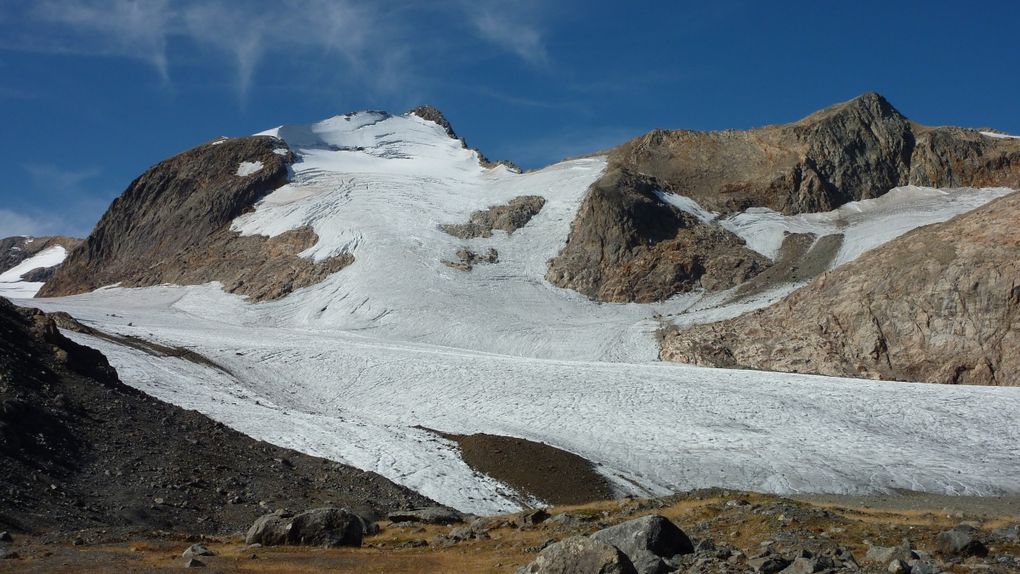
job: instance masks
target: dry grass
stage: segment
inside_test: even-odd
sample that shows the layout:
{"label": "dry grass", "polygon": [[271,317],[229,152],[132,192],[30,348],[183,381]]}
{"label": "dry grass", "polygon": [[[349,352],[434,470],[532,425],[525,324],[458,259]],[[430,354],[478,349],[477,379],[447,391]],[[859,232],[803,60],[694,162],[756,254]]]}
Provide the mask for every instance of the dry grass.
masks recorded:
{"label": "dry grass", "polygon": [[[432,542],[438,537],[449,533],[449,526],[394,527],[384,524],[381,533],[365,538],[365,547],[332,549],[287,547],[249,548],[238,540],[227,538],[206,543],[218,556],[202,559],[209,567],[206,572],[268,573],[306,573],[328,571],[372,574],[453,573],[509,573],[534,559],[535,549],[548,539],[588,533],[599,527],[594,523],[568,531],[549,522],[529,530],[505,526],[489,531],[490,538],[445,545]],[[756,494],[738,493],[683,497],[660,509],[641,501],[607,501],[552,509],[552,513],[567,512],[611,524],[653,513],[664,515],[686,530],[709,536],[714,540],[742,549],[753,549],[789,526],[790,517],[751,511],[752,506],[728,507],[726,501],[741,499],[753,505],[767,506],[781,501],[775,497]],[[929,549],[936,533],[960,522],[943,514],[914,510],[899,511],[782,501],[796,509],[825,508],[829,513],[799,512],[794,519],[795,527],[850,549],[860,558],[867,551],[865,541],[883,545],[897,544],[907,535],[920,549]],[[181,540],[139,540],[133,542],[82,547],[62,546],[40,546],[23,553],[27,558],[12,564],[0,564],[0,571],[37,572],[155,572],[179,570],[185,561],[180,554],[189,544]],[[1017,521],[1016,517],[985,518],[983,528],[993,528]],[[406,543],[417,540],[431,541],[429,547],[401,548]],[[1007,548],[1012,552],[1020,552],[1020,548]]]}

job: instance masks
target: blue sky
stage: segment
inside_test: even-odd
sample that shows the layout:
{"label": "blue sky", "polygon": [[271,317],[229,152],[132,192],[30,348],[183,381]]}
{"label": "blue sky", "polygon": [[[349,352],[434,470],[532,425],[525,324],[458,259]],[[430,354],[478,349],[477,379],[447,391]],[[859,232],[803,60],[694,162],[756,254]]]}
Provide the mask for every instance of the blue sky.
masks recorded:
{"label": "blue sky", "polygon": [[363,108],[401,112],[419,103],[432,103],[445,112],[459,134],[493,158],[507,158],[528,168],[611,146],[655,127],[702,129],[744,128],[794,120],[822,107],[872,90],[882,93],[907,116],[923,123],[989,127],[1020,134],[1020,2],[761,1],[657,2],[437,0],[426,2],[332,0],[0,0],[0,105],[4,137],[0,139],[0,237],[15,234],[87,234],[107,206],[144,168],[215,136],[248,134],[284,123],[304,123]]}

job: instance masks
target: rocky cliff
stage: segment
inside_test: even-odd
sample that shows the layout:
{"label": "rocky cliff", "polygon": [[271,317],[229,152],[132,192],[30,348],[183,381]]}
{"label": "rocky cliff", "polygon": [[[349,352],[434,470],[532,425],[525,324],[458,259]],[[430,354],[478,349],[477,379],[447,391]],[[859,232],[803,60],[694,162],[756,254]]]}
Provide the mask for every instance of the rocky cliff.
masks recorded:
{"label": "rocky cliff", "polygon": [[698,286],[710,289],[723,289],[742,283],[769,265],[767,259],[745,247],[742,240],[717,225],[703,222],[696,217],[662,201],[654,193],[661,187],[657,181],[624,168],[613,168],[591,187],[573,223],[566,245],[557,258],[551,261],[546,277],[551,283],[574,289],[596,300],[618,302],[653,302]]}
{"label": "rocky cliff", "polygon": [[235,532],[266,511],[259,501],[278,507],[298,508],[334,504],[357,508],[367,516],[380,517],[388,511],[434,503],[379,476],[256,441],[198,414],[155,400],[121,383],[117,374],[100,352],[77,344],[62,335],[56,326],[75,323],[67,314],[47,315],[37,310],[19,308],[0,297],[0,493],[0,530],[28,531],[96,528],[169,529],[184,533]]}
{"label": "rocky cliff", "polygon": [[285,183],[293,156],[283,141],[266,135],[222,140],[199,146],[158,164],[134,181],[114,202],[81,247],[71,253],[61,268],[40,291],[39,296],[56,296],[76,294],[117,283],[126,287],[141,287],[164,283],[193,284],[221,281],[227,291],[246,295],[255,300],[278,298],[298,288],[318,282],[352,262],[351,255],[336,256],[317,263],[296,255],[314,244],[318,237],[308,228],[271,238],[260,236],[243,237],[229,229],[233,219],[252,208],[257,201]]}
{"label": "rocky cliff", "polygon": [[[600,301],[635,301],[663,299],[698,285],[702,275],[697,267],[738,268],[733,278],[750,277],[765,266],[761,262],[751,263],[739,240],[710,223],[716,247],[706,250],[704,241],[686,245],[659,245],[676,238],[662,234],[658,225],[636,227],[610,214],[626,217],[634,194],[646,196],[648,208],[671,225],[668,206],[645,191],[650,180],[661,191],[689,197],[705,208],[724,215],[762,206],[787,214],[828,211],[846,203],[881,196],[894,187],[911,184],[936,187],[997,186],[1020,188],[1020,139],[990,137],[972,129],[927,127],[911,122],[879,94],[870,93],[813,114],[795,123],[740,131],[701,132],[656,130],[623,144],[609,153],[609,166],[604,177],[594,184],[573,222],[569,240],[561,253],[550,262],[548,279],[556,285],[576,290]],[[653,272],[641,259],[662,251],[700,262],[683,273]],[[617,241],[599,242],[607,228],[626,228],[632,235],[626,243],[644,245],[643,250],[622,249]],[[731,286],[731,280],[700,282],[706,288]],[[619,289],[620,283],[649,285],[640,289]],[[619,178],[620,172],[643,176]]]}
{"label": "rocky cliff", "polygon": [[662,345],[662,359],[710,366],[744,368],[943,383],[1020,385],[1020,231],[1020,193],[1013,193],[974,211],[941,224],[919,228],[828,273],[773,306],[730,320],[665,334]]}

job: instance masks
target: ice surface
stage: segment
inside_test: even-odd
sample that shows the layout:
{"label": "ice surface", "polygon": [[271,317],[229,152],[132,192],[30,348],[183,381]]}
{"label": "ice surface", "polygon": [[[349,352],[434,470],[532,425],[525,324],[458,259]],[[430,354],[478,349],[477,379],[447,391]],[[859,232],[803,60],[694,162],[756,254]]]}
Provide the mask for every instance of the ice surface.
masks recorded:
{"label": "ice surface", "polygon": [[[446,504],[471,512],[500,512],[520,507],[523,498],[506,486],[473,472],[460,460],[454,445],[414,426],[461,433],[486,432],[545,442],[591,459],[622,493],[653,494],[705,486],[792,492],[863,493],[902,488],[961,494],[1020,493],[1019,389],[920,385],[702,368],[658,363],[655,335],[663,316],[680,325],[718,321],[770,304],[798,287],[789,284],[732,304],[729,293],[688,293],[658,304],[599,304],[544,281],[547,261],[561,250],[586,189],[605,170],[605,157],[578,159],[524,174],[479,165],[478,156],[435,124],[415,116],[363,111],[305,126],[283,126],[263,133],[283,138],[296,155],[291,183],[270,194],[232,224],[241,234],[274,236],[305,225],[313,226],[320,240],[301,255],[318,260],[343,252],[353,253],[354,263],[326,280],[278,301],[250,304],[213,284],[193,287],[106,288],[87,295],[31,302],[49,310],[65,310],[96,328],[192,349],[225,367],[221,371],[170,357],[158,357],[81,334],[67,334],[106,353],[125,382],[167,401],[199,411],[255,437],[376,472]],[[1002,190],[943,191],[906,188],[826,214],[790,217],[755,209],[722,221],[755,249],[774,257],[784,231],[841,232],[847,235],[842,261],[912,228],[963,212],[1006,192]],[[439,230],[439,224],[466,222],[471,213],[522,195],[541,195],[547,201],[541,212],[515,233],[462,241]],[[463,272],[441,264],[461,247],[480,252],[497,248],[500,261]],[[704,219],[716,218],[689,199],[663,194],[662,199]]]}
{"label": "ice surface", "polygon": [[42,287],[44,283],[40,282],[21,281],[21,276],[37,268],[48,268],[62,263],[66,257],[67,253],[64,247],[58,245],[50,247],[23,261],[18,265],[1,274],[0,275],[0,296],[11,298],[32,298]]}

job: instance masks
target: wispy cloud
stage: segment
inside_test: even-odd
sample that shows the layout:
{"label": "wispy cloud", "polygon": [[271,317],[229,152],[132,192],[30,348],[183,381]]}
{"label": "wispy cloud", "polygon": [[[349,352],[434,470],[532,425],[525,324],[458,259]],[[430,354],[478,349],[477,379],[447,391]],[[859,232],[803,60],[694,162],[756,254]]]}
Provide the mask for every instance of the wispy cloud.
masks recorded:
{"label": "wispy cloud", "polygon": [[235,70],[238,91],[242,99],[251,89],[261,63],[268,58],[311,59],[358,84],[386,91],[399,91],[444,40],[445,31],[419,26],[422,15],[459,18],[481,39],[532,64],[545,65],[550,61],[538,24],[537,4],[527,2],[495,3],[487,0],[470,6],[454,0],[412,6],[393,0],[178,0],[39,0],[29,3],[12,0],[12,5],[0,6],[0,16],[12,13],[27,25],[13,37],[0,40],[0,49],[52,53],[125,57],[149,63],[166,85],[172,83],[178,47],[191,46],[215,61],[225,62]]}
{"label": "wispy cloud", "polygon": [[167,40],[172,31],[175,15],[168,0],[43,0],[33,4],[26,16],[42,23],[58,26],[66,32],[59,40],[50,39],[44,43],[34,42],[30,45],[39,49],[71,52],[80,51],[142,59],[152,64],[164,81],[170,79],[167,52]]}
{"label": "wispy cloud", "polygon": [[545,66],[549,64],[549,57],[541,31],[537,24],[538,16],[537,4],[527,1],[506,2],[481,1],[468,4],[466,8],[470,16],[476,32],[480,37],[515,54],[532,65]]}
{"label": "wispy cloud", "polygon": [[37,216],[6,209],[0,209],[0,239],[12,236],[32,236],[49,235],[59,233],[63,226],[60,221],[50,218]]}

